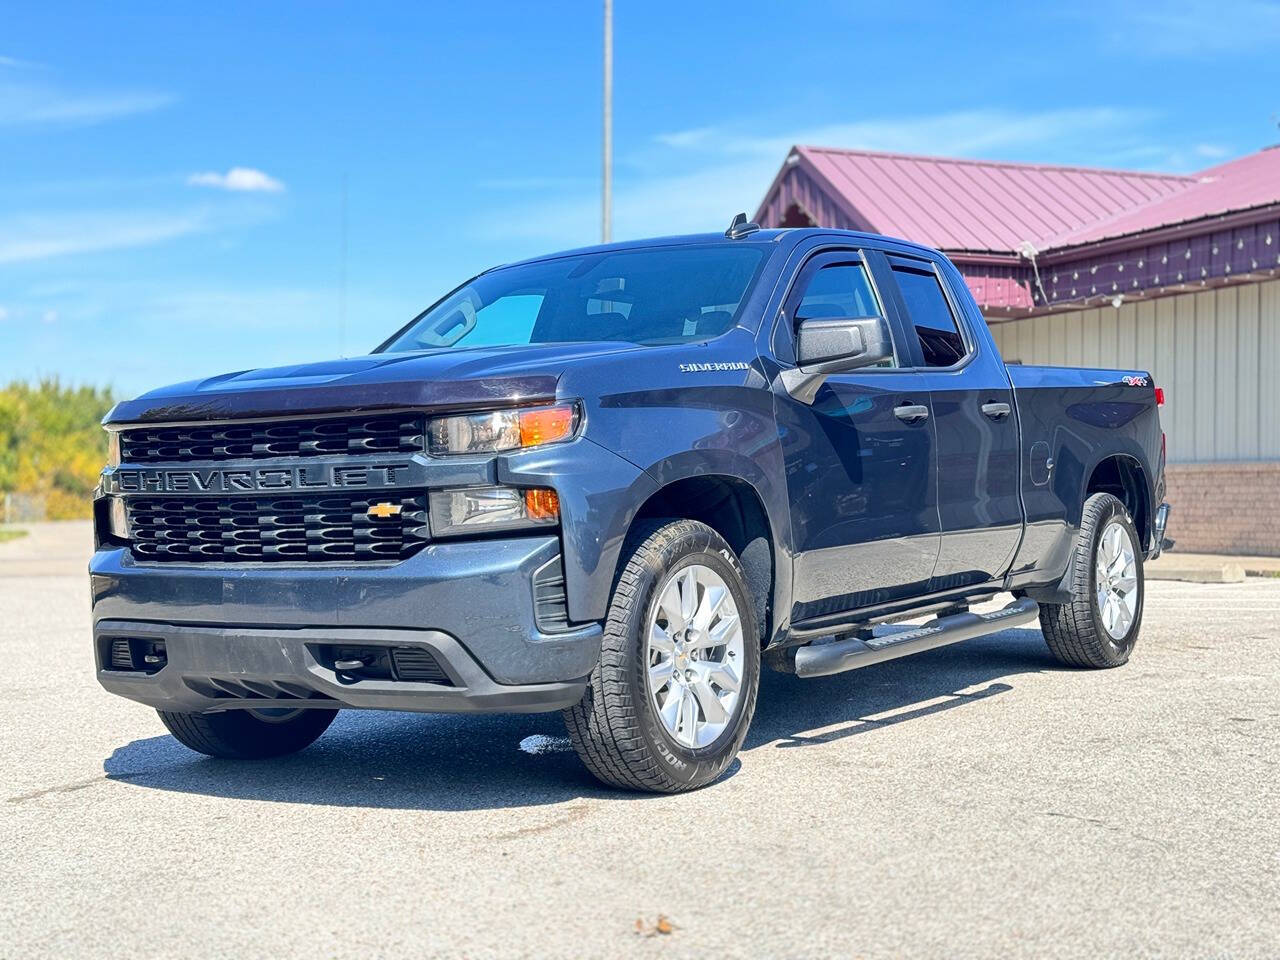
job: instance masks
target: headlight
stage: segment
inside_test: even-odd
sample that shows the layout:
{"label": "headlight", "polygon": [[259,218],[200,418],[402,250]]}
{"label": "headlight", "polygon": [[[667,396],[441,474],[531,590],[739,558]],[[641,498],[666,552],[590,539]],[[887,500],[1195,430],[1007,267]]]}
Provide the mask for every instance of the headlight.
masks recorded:
{"label": "headlight", "polygon": [[574,437],[580,422],[577,404],[561,404],[553,406],[507,410],[434,418],[428,423],[428,450],[433,455],[449,455],[499,452],[564,441]]}
{"label": "headlight", "polygon": [[113,430],[108,432],[109,442],[107,464],[108,467],[114,467],[119,466],[121,459],[121,445],[120,432]]}
{"label": "headlight", "polygon": [[431,533],[437,538],[470,534],[479,534],[557,524],[559,518],[559,501],[554,490],[540,488],[524,490],[504,487],[474,487],[430,492],[429,511]]}

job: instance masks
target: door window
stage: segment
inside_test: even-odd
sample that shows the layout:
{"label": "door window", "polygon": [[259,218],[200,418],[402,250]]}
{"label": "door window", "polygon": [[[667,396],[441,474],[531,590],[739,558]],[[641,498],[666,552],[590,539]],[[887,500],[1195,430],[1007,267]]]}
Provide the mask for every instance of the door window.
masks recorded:
{"label": "door window", "polygon": [[812,274],[796,312],[796,319],[869,317],[881,314],[864,267],[861,263],[838,263],[825,266]]}
{"label": "door window", "polygon": [[949,367],[958,363],[965,357],[967,350],[955,318],[937,277],[932,271],[923,271],[895,265],[893,271],[906,306],[909,319],[916,331],[924,358],[924,365],[930,367]]}
{"label": "door window", "polygon": [[[831,318],[852,318],[882,316],[883,314],[863,264],[858,262],[829,263],[811,274],[795,311],[795,322],[812,319]],[[888,358],[874,365],[874,367],[897,367],[896,358]]]}

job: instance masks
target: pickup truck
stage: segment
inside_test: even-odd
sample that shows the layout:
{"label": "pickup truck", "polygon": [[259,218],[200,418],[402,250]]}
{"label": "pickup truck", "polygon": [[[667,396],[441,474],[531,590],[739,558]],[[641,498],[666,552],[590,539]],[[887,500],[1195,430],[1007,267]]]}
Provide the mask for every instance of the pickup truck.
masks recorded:
{"label": "pickup truck", "polygon": [[[1147,371],[1006,366],[958,270],[938,251],[881,236],[821,229],[763,230],[739,215],[726,233],[588,247],[491,269],[451,291],[366,356],[222,375],[167,387],[117,405],[105,419],[111,451],[94,504],[96,550],[90,566],[97,679],[109,691],[153,707],[179,742],[214,757],[274,757],[309,746],[344,708],[437,712],[561,712],[582,763],[607,785],[672,793],[714,782],[735,758],[752,719],[763,665],[809,677],[849,670],[1039,619],[1050,652],[1065,665],[1105,669],[1126,663],[1143,622],[1143,561],[1160,553],[1167,516],[1159,393]],[[1001,593],[1013,596],[994,613],[969,610]]]}

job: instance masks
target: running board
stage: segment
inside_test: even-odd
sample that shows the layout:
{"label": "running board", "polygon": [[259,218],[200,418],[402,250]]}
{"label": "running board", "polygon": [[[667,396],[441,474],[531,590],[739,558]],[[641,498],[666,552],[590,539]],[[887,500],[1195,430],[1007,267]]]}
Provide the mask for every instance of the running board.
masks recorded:
{"label": "running board", "polygon": [[964,613],[937,619],[907,631],[868,639],[853,637],[824,644],[804,646],[798,649],[795,656],[795,673],[801,677],[815,677],[835,674],[988,634],[1032,621],[1038,616],[1039,604],[1030,598],[1021,598],[999,610],[984,614]]}

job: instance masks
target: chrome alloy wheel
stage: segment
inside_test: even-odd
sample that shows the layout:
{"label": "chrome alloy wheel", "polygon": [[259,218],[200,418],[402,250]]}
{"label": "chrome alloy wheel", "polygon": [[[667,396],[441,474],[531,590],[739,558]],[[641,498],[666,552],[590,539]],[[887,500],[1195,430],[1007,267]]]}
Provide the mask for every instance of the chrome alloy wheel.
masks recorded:
{"label": "chrome alloy wheel", "polygon": [[1135,549],[1127,529],[1119,522],[1113,521],[1104,528],[1098,542],[1095,561],[1095,586],[1097,606],[1104,627],[1113,640],[1120,641],[1126,636],[1136,617],[1139,599]]}
{"label": "chrome alloy wheel", "polygon": [[720,575],[706,565],[694,564],[676,570],[659,588],[658,599],[650,615],[647,632],[646,657],[650,701],[666,729],[676,742],[688,748],[704,747],[716,740],[728,725],[738,703],[744,660],[744,635],[737,608],[729,587]]}

